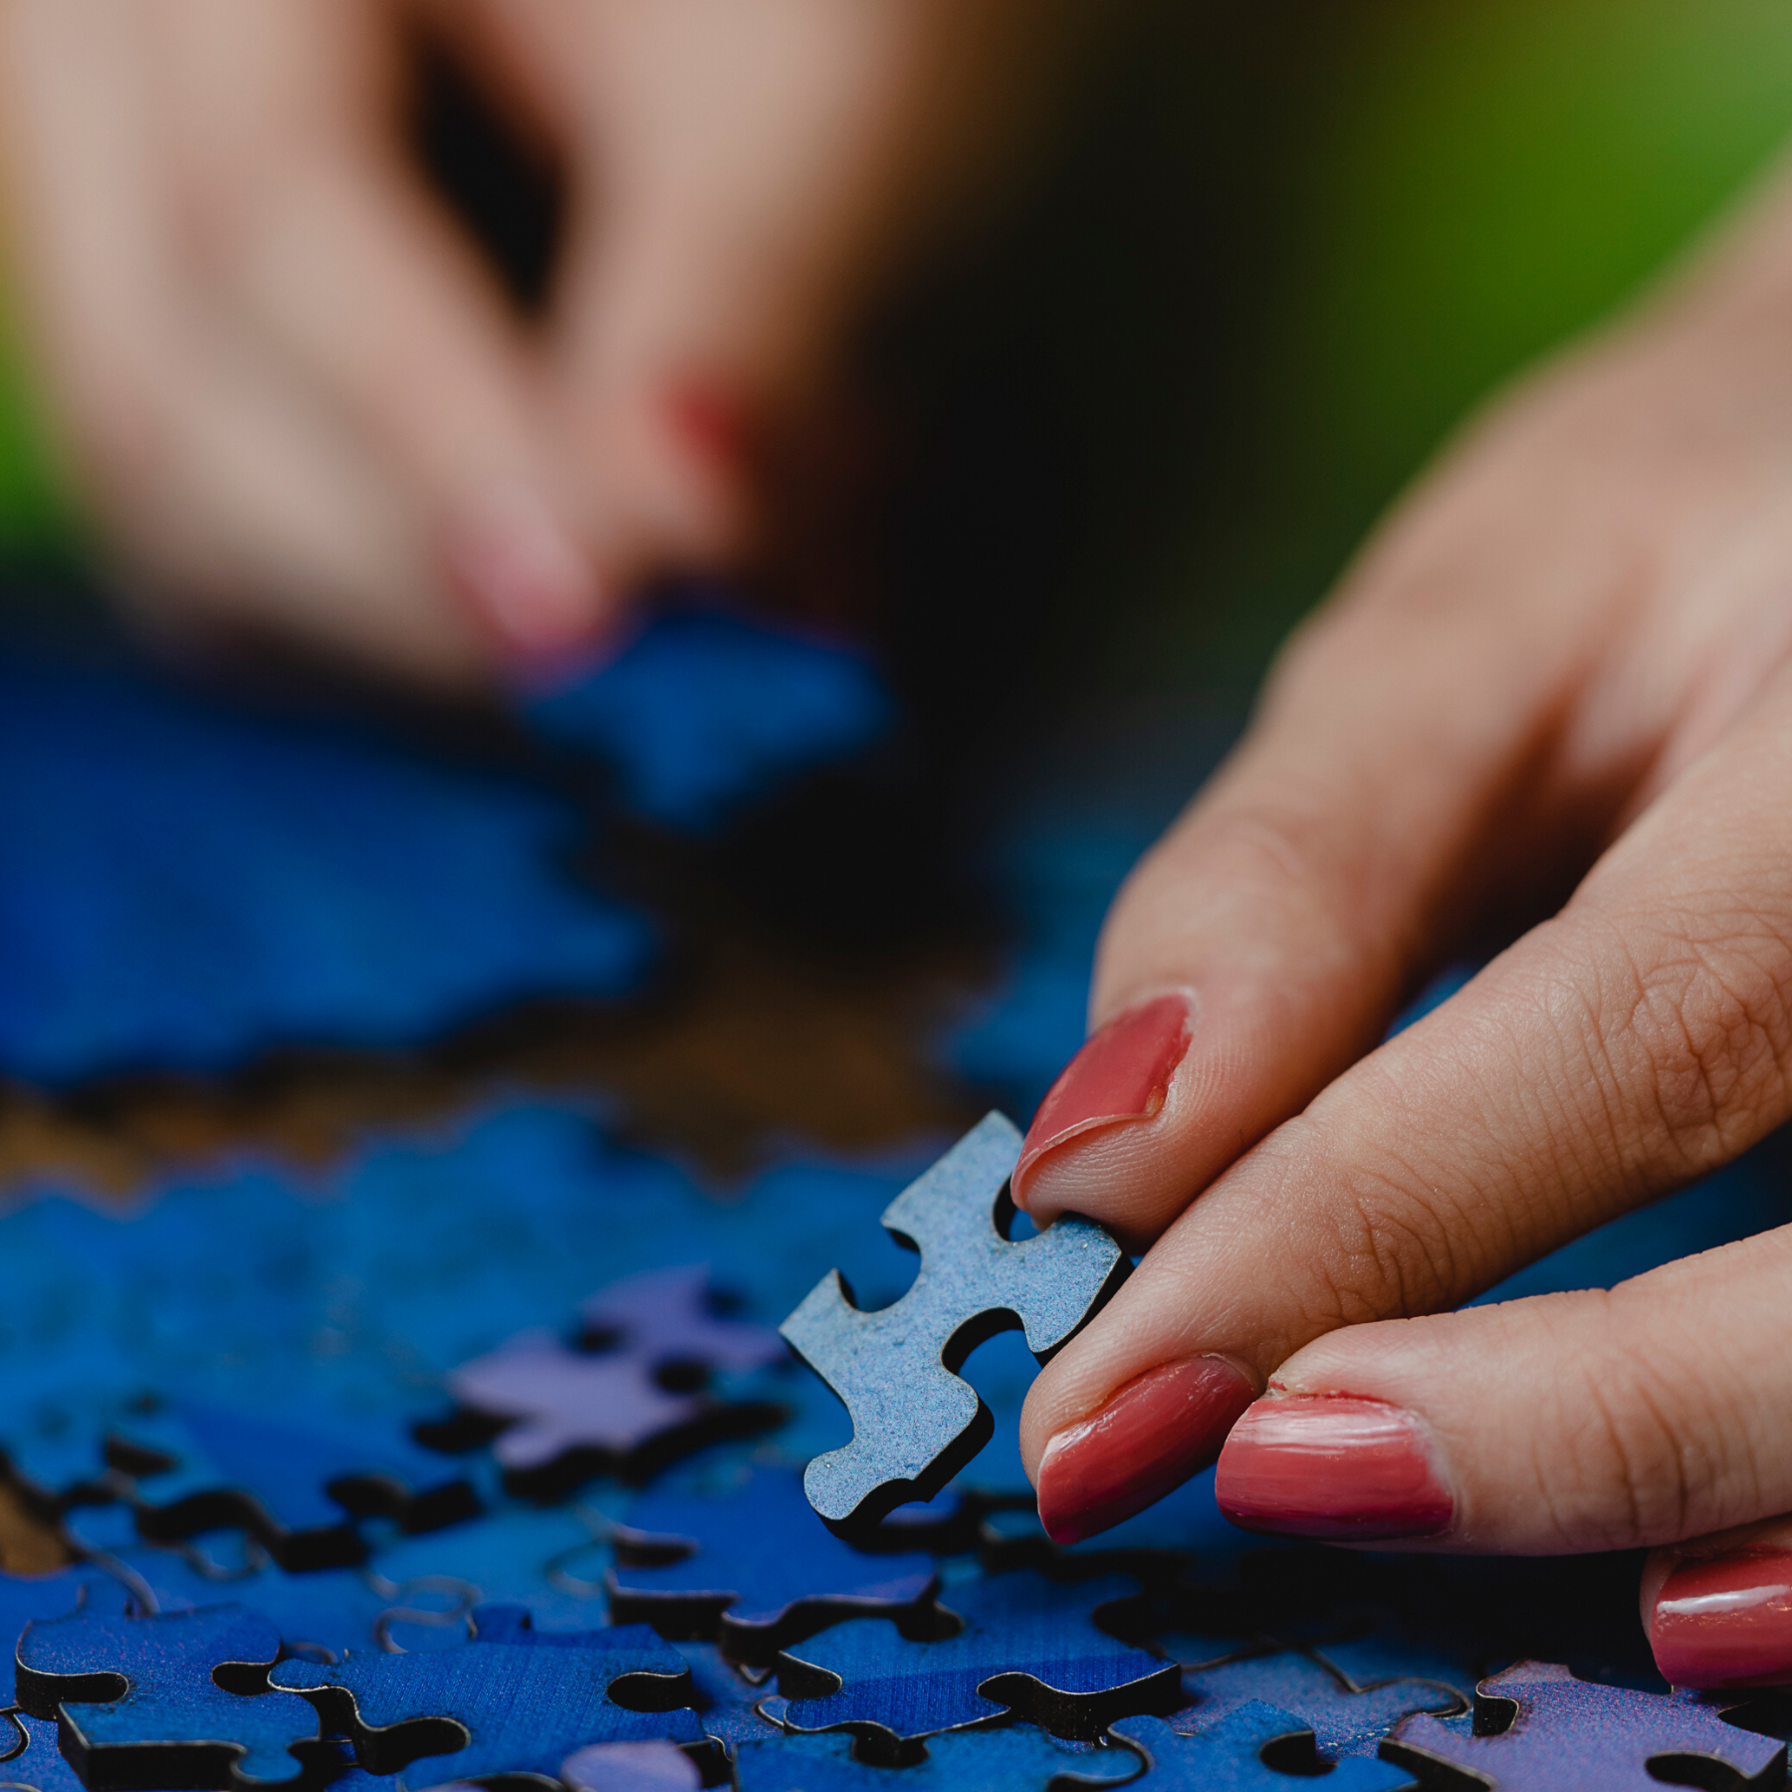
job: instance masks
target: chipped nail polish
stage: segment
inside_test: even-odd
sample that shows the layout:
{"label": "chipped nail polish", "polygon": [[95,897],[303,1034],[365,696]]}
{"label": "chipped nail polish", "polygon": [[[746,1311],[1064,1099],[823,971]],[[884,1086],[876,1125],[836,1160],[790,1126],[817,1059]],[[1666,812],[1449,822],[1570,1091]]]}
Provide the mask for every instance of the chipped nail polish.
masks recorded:
{"label": "chipped nail polish", "polygon": [[1107,1126],[1153,1119],[1163,1107],[1173,1075],[1187,1053],[1191,1032],[1192,999],[1187,993],[1179,992],[1152,998],[1127,1010],[1093,1034],[1046,1093],[1025,1139],[1014,1175],[1014,1197],[1023,1208],[1034,1169],[1046,1156],[1072,1140]]}

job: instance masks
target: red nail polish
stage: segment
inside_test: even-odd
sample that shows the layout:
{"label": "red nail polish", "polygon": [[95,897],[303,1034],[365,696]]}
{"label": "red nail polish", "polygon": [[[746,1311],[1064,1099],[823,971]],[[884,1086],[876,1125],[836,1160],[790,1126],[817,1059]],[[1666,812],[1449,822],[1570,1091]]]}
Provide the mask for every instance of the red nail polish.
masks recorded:
{"label": "red nail polish", "polygon": [[1792,1682],[1792,1551],[1753,1547],[1706,1558],[1684,1558],[1673,1568],[1656,1599],[1648,1630],[1658,1670],[1674,1685],[1703,1689],[1734,1688]]}
{"label": "red nail polish", "polygon": [[1040,1464],[1037,1495],[1040,1520],[1052,1540],[1064,1545],[1105,1530],[1149,1506],[1212,1462],[1229,1427],[1255,1398],[1255,1388],[1239,1369],[1223,1358],[1209,1356],[1162,1365],[1123,1385],[1094,1417],[1059,1432],[1048,1442]]}
{"label": "red nail polish", "polygon": [[1044,1156],[1072,1139],[1110,1125],[1153,1118],[1163,1106],[1172,1076],[1187,1052],[1191,1029],[1191,1002],[1185,993],[1160,996],[1132,1007],[1092,1035],[1048,1091],[1027,1133],[1013,1178],[1014,1198],[1024,1207],[1028,1179]]}
{"label": "red nail polish", "polygon": [[1234,1427],[1221,1454],[1216,1479],[1217,1502],[1230,1521],[1248,1530],[1312,1538],[1361,1541],[1437,1535],[1450,1525],[1454,1504],[1433,1463],[1429,1434],[1417,1416],[1387,1402],[1342,1396],[1318,1397],[1286,1396],[1261,1399]]}
{"label": "red nail polish", "polygon": [[675,383],[666,388],[662,401],[665,417],[680,442],[700,459],[722,472],[737,472],[748,460],[751,446],[746,407],[719,385],[694,379]]}

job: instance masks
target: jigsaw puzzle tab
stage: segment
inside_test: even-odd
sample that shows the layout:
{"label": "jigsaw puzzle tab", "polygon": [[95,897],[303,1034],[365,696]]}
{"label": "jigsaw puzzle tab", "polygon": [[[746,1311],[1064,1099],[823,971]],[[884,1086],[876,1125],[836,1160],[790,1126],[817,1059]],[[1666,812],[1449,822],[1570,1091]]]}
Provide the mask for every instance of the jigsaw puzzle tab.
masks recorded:
{"label": "jigsaw puzzle tab", "polygon": [[928,1608],[938,1580],[933,1561],[925,1553],[873,1554],[854,1549],[820,1524],[805,1497],[796,1471],[762,1467],[726,1499],[667,1494],[649,1495],[637,1504],[615,1539],[618,1561],[607,1579],[613,1621],[647,1621],[668,1638],[718,1638],[725,1653],[738,1660],[769,1663],[779,1649],[847,1619],[859,1617],[915,1618]]}
{"label": "jigsaw puzzle tab", "polygon": [[293,1783],[305,1772],[305,1748],[320,1737],[316,1717],[287,1701],[247,1695],[266,1687],[265,1673],[278,1657],[281,1639],[270,1620],[238,1603],[156,1616],[122,1616],[85,1612],[28,1625],[17,1646],[17,1702],[29,1715],[59,1720],[61,1745],[89,1792],[140,1792],[144,1788],[258,1788]]}
{"label": "jigsaw puzzle tab", "polygon": [[474,1615],[475,1638],[464,1646],[414,1655],[351,1653],[338,1665],[285,1660],[269,1676],[272,1686],[311,1701],[316,1721],[351,1739],[359,1766],[369,1773],[398,1775],[400,1788],[421,1788],[497,1776],[534,1779],[554,1786],[561,1762],[582,1748],[601,1742],[664,1740],[700,1748],[705,1741],[691,1702],[694,1690],[687,1663],[645,1625],[571,1633],[536,1632],[519,1607],[481,1607]]}
{"label": "jigsaw puzzle tab", "polygon": [[212,1529],[239,1528],[262,1544],[282,1567],[293,1572],[341,1567],[362,1562],[368,1550],[356,1520],[384,1516],[405,1532],[427,1532],[470,1518],[483,1506],[466,1474],[448,1469],[439,1456],[412,1443],[395,1424],[390,1435],[367,1426],[294,1422],[187,1399],[174,1399],[114,1426],[107,1440],[108,1461],[128,1478],[139,1531],[150,1542],[175,1541]]}
{"label": "jigsaw puzzle tab", "polygon": [[1029,1725],[1018,1724],[997,1729],[937,1736],[926,1743],[923,1759],[894,1769],[862,1762],[853,1757],[854,1738],[847,1736],[793,1736],[744,1744],[737,1754],[737,1792],[965,1792],[1076,1792],[1079,1788],[1120,1786],[1140,1777],[1144,1761],[1129,1748],[1064,1741]]}
{"label": "jigsaw puzzle tab", "polygon": [[1243,1703],[1212,1725],[1195,1732],[1147,1715],[1113,1724],[1110,1734],[1141,1749],[1149,1764],[1140,1785],[1152,1792],[1289,1792],[1292,1786],[1320,1774],[1328,1792],[1418,1792],[1419,1782],[1405,1769],[1386,1761],[1351,1757],[1329,1765],[1317,1751],[1313,1734],[1296,1715],[1260,1701]]}
{"label": "jigsaw puzzle tab", "polygon": [[1392,1680],[1361,1691],[1304,1652],[1282,1651],[1183,1674],[1183,1687],[1195,1704],[1187,1717],[1198,1730],[1248,1703],[1265,1703],[1293,1714],[1315,1735],[1317,1749],[1328,1758],[1375,1755],[1381,1739],[1401,1720],[1420,1713],[1450,1715],[1464,1711],[1466,1701],[1449,1686],[1412,1680]]}
{"label": "jigsaw puzzle tab", "polygon": [[1560,1665],[1527,1661],[1480,1683],[1471,1720],[1417,1716],[1402,1724],[1382,1746],[1383,1756],[1421,1773],[1426,1788],[1524,1788],[1524,1792],[1642,1792],[1663,1782],[1729,1788],[1778,1787],[1785,1777],[1786,1743],[1729,1725],[1698,1694],[1681,1690],[1667,1696],[1582,1681]]}
{"label": "jigsaw puzzle tab", "polygon": [[[712,1442],[753,1435],[783,1421],[786,1409],[767,1400],[719,1400],[708,1389],[714,1371],[752,1369],[784,1357],[775,1332],[721,1316],[712,1311],[705,1268],[699,1265],[633,1277],[589,1299],[581,1308],[582,1334],[577,1348],[545,1331],[526,1332],[452,1372],[448,1386],[461,1411],[495,1427],[492,1446],[509,1490],[520,1497],[553,1500],[600,1473],[642,1481],[675,1459]],[[456,1442],[451,1427],[418,1427],[419,1441],[450,1448]]]}
{"label": "jigsaw puzzle tab", "polygon": [[1041,1363],[1067,1342],[1116,1290],[1131,1266],[1117,1241],[1092,1222],[1070,1214],[1037,1236],[1015,1243],[1008,1235],[1015,1214],[1007,1189],[1022,1137],[1005,1117],[992,1113],[892,1202],[881,1218],[886,1229],[922,1256],[915,1282],[897,1303],[878,1311],[860,1311],[839,1271],[829,1273],[782,1325],[783,1336],[841,1399],[853,1421],[853,1441],[810,1462],[804,1482],[811,1504],[826,1521],[844,1530],[873,1524],[901,1503],[929,1499],[990,1440],[994,1421],[979,1395],[957,1372],[973,1348],[998,1332],[1018,1327]]}
{"label": "jigsaw puzzle tab", "polygon": [[[1026,1570],[952,1586],[944,1597],[947,1611],[963,1623],[960,1632],[936,1641],[911,1641],[886,1623],[848,1622],[780,1656],[780,1691],[787,1696],[780,1721],[798,1731],[852,1729],[899,1743],[989,1721],[1008,1711],[1061,1737],[1093,1741],[1118,1717],[1174,1711],[1184,1702],[1177,1665],[1128,1646],[1096,1627],[1097,1613],[1136,1597],[1134,1584],[1119,1576],[1062,1586]],[[819,1690],[831,1678],[834,1690]]]}

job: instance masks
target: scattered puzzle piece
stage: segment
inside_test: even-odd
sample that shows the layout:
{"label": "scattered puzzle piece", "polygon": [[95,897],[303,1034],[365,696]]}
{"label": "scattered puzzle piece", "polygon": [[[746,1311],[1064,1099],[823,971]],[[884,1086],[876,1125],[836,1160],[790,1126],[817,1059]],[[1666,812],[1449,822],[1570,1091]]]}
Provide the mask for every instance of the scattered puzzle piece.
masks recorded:
{"label": "scattered puzzle piece", "polygon": [[756,1708],[766,1694],[769,1675],[759,1670],[748,1670],[727,1661],[713,1644],[684,1642],[674,1646],[689,1665],[696,1691],[699,1719],[703,1732],[730,1756],[742,1741],[766,1739],[779,1733],[777,1726]]}
{"label": "scattered puzzle piece", "polygon": [[[989,1721],[1007,1710],[1060,1736],[1092,1741],[1117,1717],[1177,1710],[1183,1699],[1177,1666],[1122,1644],[1093,1623],[1099,1610],[1136,1596],[1130,1581],[1112,1576],[1069,1586],[1056,1584],[1031,1571],[1020,1571],[949,1588],[946,1607],[964,1624],[958,1634],[933,1642],[910,1641],[889,1625],[856,1620],[827,1632],[780,1657],[780,1691],[790,1695],[780,1721],[801,1732],[847,1728],[906,1741]],[[818,1690],[827,1676],[838,1682],[833,1691]]]}
{"label": "scattered puzzle piece", "polygon": [[399,1775],[401,1787],[427,1787],[500,1775],[554,1781],[562,1761],[582,1747],[601,1742],[662,1740],[697,1745],[704,1737],[690,1703],[694,1690],[686,1662],[644,1625],[574,1633],[536,1632],[520,1608],[487,1606],[474,1613],[475,1640],[462,1647],[415,1655],[351,1654],[334,1667],[294,1660],[282,1662],[269,1677],[275,1688],[307,1698],[328,1730],[350,1736],[359,1765],[369,1773]]}
{"label": "scattered puzzle piece", "polygon": [[[728,1498],[650,1494],[631,1511],[629,1526],[616,1534],[617,1565],[607,1579],[613,1621],[648,1621],[666,1637],[719,1638],[726,1653],[739,1660],[769,1662],[779,1649],[851,1617],[914,1617],[927,1608],[938,1581],[933,1562],[925,1553],[871,1554],[852,1548],[820,1523],[804,1497],[800,1476],[789,1469],[761,1469]],[[682,1558],[665,1560],[672,1549],[683,1547]]]}
{"label": "scattered puzzle piece", "polygon": [[1640,1792],[1666,1781],[1710,1788],[1778,1787],[1785,1772],[1786,1743],[1731,1727],[1694,1692],[1680,1691],[1664,1696],[1577,1680],[1564,1666],[1527,1661],[1480,1683],[1471,1722],[1422,1716],[1407,1720],[1382,1746],[1383,1755],[1422,1774],[1427,1788],[1521,1787],[1531,1792]]}
{"label": "scattered puzzle piece", "polygon": [[902,1502],[929,1499],[989,1441],[994,1421],[976,1391],[956,1373],[972,1349],[993,1334],[1018,1326],[1042,1363],[1067,1341],[1116,1290],[1130,1266],[1117,1241],[1093,1222],[1067,1215],[1044,1233],[1016,1244],[1007,1237],[1014,1216],[1006,1185],[1020,1149],[1020,1133],[1001,1115],[992,1113],[892,1202],[881,1218],[887,1229],[922,1255],[915,1282],[896,1304],[876,1312],[861,1312],[839,1271],[831,1272],[784,1322],[782,1335],[843,1401],[854,1423],[853,1441],[810,1462],[804,1484],[811,1503],[828,1523],[845,1528],[873,1524]]}
{"label": "scattered puzzle piece", "polygon": [[14,1712],[8,1716],[24,1738],[24,1746],[0,1762],[0,1786],[19,1789],[23,1792],[87,1792],[73,1768],[60,1751],[57,1722]]}
{"label": "scattered puzzle piece", "polygon": [[743,1744],[736,1755],[738,1792],[967,1792],[1072,1792],[1075,1788],[1122,1785],[1139,1777],[1144,1763],[1130,1749],[1061,1740],[1027,1724],[990,1730],[937,1736],[927,1743],[922,1759],[895,1769],[863,1763],[853,1758],[855,1739],[849,1736],[793,1736]]}
{"label": "scattered puzzle piece", "polygon": [[558,1777],[571,1792],[697,1792],[702,1784],[702,1772],[691,1756],[675,1744],[664,1740],[602,1743],[579,1750],[562,1762]]}
{"label": "scattered puzzle piece", "polygon": [[634,1277],[589,1299],[581,1309],[585,1347],[573,1349],[547,1331],[526,1332],[450,1374],[449,1389],[462,1409],[502,1425],[492,1445],[509,1490],[527,1498],[557,1498],[597,1473],[639,1480],[694,1449],[723,1438],[748,1436],[783,1420],[784,1408],[764,1401],[722,1402],[706,1392],[712,1369],[757,1367],[782,1354],[770,1329],[719,1317],[708,1308],[706,1269],[698,1265]]}
{"label": "scattered puzzle piece", "polygon": [[17,1644],[17,1701],[29,1715],[60,1720],[61,1746],[90,1792],[124,1792],[128,1788],[258,1787],[292,1782],[302,1775],[304,1745],[318,1740],[317,1719],[286,1701],[244,1696],[221,1687],[217,1676],[249,1693],[265,1685],[265,1671],[277,1658],[281,1642],[272,1622],[240,1604],[224,1604],[182,1613],[137,1617],[85,1612],[28,1625]]}
{"label": "scattered puzzle piece", "polygon": [[1402,1768],[1385,1761],[1352,1757],[1329,1766],[1317,1753],[1313,1733],[1293,1714],[1257,1700],[1242,1704],[1208,1728],[1193,1733],[1151,1716],[1137,1717],[1113,1724],[1111,1734],[1142,1749],[1149,1763],[1142,1785],[1151,1792],[1289,1792],[1292,1775],[1304,1780],[1320,1774],[1327,1792],[1416,1792],[1418,1782]]}
{"label": "scattered puzzle piece", "polygon": [[187,1399],[175,1399],[116,1424],[106,1446],[112,1467],[129,1478],[139,1532],[150,1541],[178,1540],[210,1529],[241,1528],[267,1548],[281,1566],[295,1572],[357,1564],[368,1553],[355,1519],[381,1515],[408,1532],[428,1532],[478,1514],[482,1503],[464,1474],[447,1469],[438,1455],[415,1446],[396,1425],[387,1434],[366,1426],[303,1424]]}
{"label": "scattered puzzle piece", "polygon": [[1233,1661],[1182,1676],[1184,1690],[1196,1703],[1188,1716],[1195,1728],[1206,1730],[1211,1722],[1248,1703],[1265,1703],[1292,1714],[1315,1735],[1317,1748],[1327,1757],[1375,1755],[1381,1738],[1399,1721],[1417,1713],[1452,1714],[1463,1711],[1466,1702],[1448,1686],[1411,1680],[1393,1680],[1360,1691],[1316,1660],[1295,1650]]}

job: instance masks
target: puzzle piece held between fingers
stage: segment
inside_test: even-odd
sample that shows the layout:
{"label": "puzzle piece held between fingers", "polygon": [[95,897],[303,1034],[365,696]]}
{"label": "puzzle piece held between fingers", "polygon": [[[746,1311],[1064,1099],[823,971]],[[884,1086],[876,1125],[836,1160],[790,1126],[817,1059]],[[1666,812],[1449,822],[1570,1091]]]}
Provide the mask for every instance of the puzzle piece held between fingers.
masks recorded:
{"label": "puzzle piece held between fingers", "polygon": [[1175,1711],[1184,1702],[1177,1666],[1117,1641],[1094,1625],[1096,1613],[1135,1595],[1131,1581],[1116,1575],[1068,1586],[1054,1583],[1028,1570],[954,1586],[948,1594],[949,1610],[964,1623],[959,1633],[931,1643],[908,1640],[887,1624],[854,1620],[782,1653],[779,1690],[790,1696],[780,1721],[799,1732],[852,1728],[882,1747],[992,1720],[1005,1709],[1064,1738],[1093,1741],[1118,1717]]}
{"label": "puzzle piece held between fingers", "polygon": [[[938,1582],[934,1562],[925,1553],[873,1554],[854,1549],[823,1526],[805,1500],[800,1477],[789,1469],[761,1469],[729,1497],[721,1499],[662,1494],[643,1498],[615,1539],[619,1562],[607,1576],[611,1615],[615,1622],[647,1621],[668,1638],[718,1638],[728,1656],[741,1661],[769,1662],[779,1649],[851,1617],[915,1617],[927,1607]],[[671,1550],[681,1547],[682,1557],[666,1560]]]}
{"label": "puzzle piece held between fingers", "polygon": [[704,1740],[695,1712],[688,1707],[694,1692],[687,1663],[643,1625],[574,1633],[536,1633],[520,1608],[487,1606],[474,1612],[475,1639],[465,1646],[409,1656],[353,1652],[333,1667],[288,1659],[269,1675],[275,1688],[307,1698],[333,1733],[347,1733],[364,1771],[399,1775],[399,1786],[420,1788],[495,1776],[532,1778],[554,1784],[562,1761],[583,1747],[601,1742],[662,1740],[698,1746]]}
{"label": "puzzle piece held between fingers", "polygon": [[1527,1792],[1642,1792],[1667,1781],[1705,1786],[1779,1786],[1785,1769],[1786,1743],[1732,1727],[1694,1692],[1678,1691],[1666,1696],[1578,1680],[1565,1666],[1526,1661],[1481,1683],[1476,1693],[1472,1722],[1420,1716],[1406,1720],[1382,1746],[1383,1755],[1424,1775],[1424,1785],[1476,1792],[1490,1784],[1524,1787]]}
{"label": "puzzle piece held between fingers", "polygon": [[886,1228],[921,1254],[921,1266],[908,1293],[887,1309],[863,1313],[837,1270],[827,1275],[782,1325],[783,1336],[840,1398],[854,1421],[851,1443],[812,1460],[804,1477],[807,1496],[822,1518],[843,1532],[872,1525],[901,1503],[932,1498],[989,1440],[994,1423],[980,1396],[957,1372],[974,1347],[1000,1331],[1020,1327],[1033,1354],[1043,1363],[1084,1325],[1122,1283],[1131,1265],[1117,1241],[1095,1223],[1067,1214],[1041,1235],[1015,1243],[1008,1236],[1015,1212],[1007,1189],[1022,1137],[1006,1118],[993,1112],[893,1201],[881,1217]]}
{"label": "puzzle piece held between fingers", "polygon": [[[29,1715],[60,1720],[61,1745],[89,1792],[126,1792],[126,1788],[253,1788],[292,1783],[304,1772],[306,1744],[319,1740],[317,1717],[288,1701],[241,1695],[266,1687],[265,1674],[279,1654],[280,1638],[272,1622],[241,1605],[225,1604],[148,1618],[85,1612],[28,1625],[18,1643],[16,1666],[18,1703]],[[241,1687],[242,1693],[225,1690],[218,1678]]]}
{"label": "puzzle piece held between fingers", "polygon": [[1313,1734],[1296,1715],[1257,1700],[1240,1705],[1212,1726],[1193,1733],[1149,1715],[1113,1724],[1110,1734],[1141,1749],[1149,1762],[1142,1784],[1153,1792],[1287,1792],[1293,1775],[1305,1780],[1321,1774],[1328,1792],[1416,1792],[1418,1783],[1407,1770],[1386,1761],[1351,1757],[1329,1767],[1317,1753]]}

